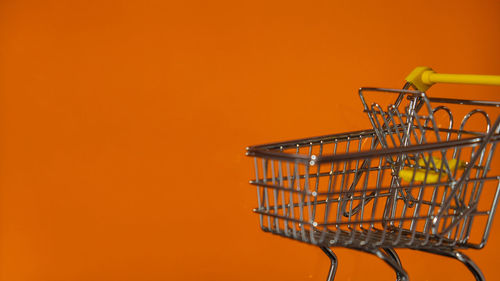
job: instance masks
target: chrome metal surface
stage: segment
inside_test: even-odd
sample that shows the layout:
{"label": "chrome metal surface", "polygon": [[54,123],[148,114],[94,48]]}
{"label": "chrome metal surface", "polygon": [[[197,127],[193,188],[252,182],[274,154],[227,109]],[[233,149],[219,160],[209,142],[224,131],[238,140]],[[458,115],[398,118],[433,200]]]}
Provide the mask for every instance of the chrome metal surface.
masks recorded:
{"label": "chrome metal surface", "polygon": [[330,258],[331,263],[328,274],[327,281],[333,281],[335,277],[337,267],[338,263],[338,260],[336,256],[332,250],[330,248],[326,247],[320,247],[323,252]]}
{"label": "chrome metal surface", "polygon": [[[261,227],[264,231],[321,247],[332,261],[328,280],[333,280],[335,268],[329,247],[346,247],[374,254],[382,259],[396,271],[398,280],[409,280],[393,248],[407,248],[455,257],[467,265],[478,281],[483,277],[476,265],[457,250],[471,248],[480,249],[486,244],[500,196],[500,176],[490,173],[500,135],[500,102],[470,101],[461,99],[429,98],[425,93],[410,90],[407,83],[403,89],[361,88],[359,94],[372,129],[314,137],[247,147],[247,155],[254,157],[255,178],[249,182],[257,189],[257,207],[253,211],[258,214]],[[384,96],[378,102],[369,100],[378,95]]]}
{"label": "chrome metal surface", "polygon": [[476,280],[477,281],[485,281],[485,278],[483,274],[477,265],[467,256],[461,252],[460,251],[452,250],[446,250],[430,249],[426,249],[422,251],[424,251],[435,254],[452,258],[456,259],[464,264],[469,270],[473,275]]}

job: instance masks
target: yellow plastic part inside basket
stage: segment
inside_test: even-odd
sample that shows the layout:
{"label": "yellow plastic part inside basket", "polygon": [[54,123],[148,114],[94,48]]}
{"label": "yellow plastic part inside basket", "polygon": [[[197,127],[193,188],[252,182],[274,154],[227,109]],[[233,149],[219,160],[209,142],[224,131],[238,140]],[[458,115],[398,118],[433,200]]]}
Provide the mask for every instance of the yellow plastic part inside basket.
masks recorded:
{"label": "yellow plastic part inside basket", "polygon": [[422,182],[429,183],[436,183],[438,180],[439,174],[430,170],[427,174],[427,178],[425,178],[426,170],[424,169],[416,169],[408,167],[406,167],[399,171],[399,177],[403,179],[405,181],[410,183],[413,179],[413,182],[418,183]]}
{"label": "yellow plastic part inside basket", "polygon": [[[424,160],[423,158],[419,159],[417,169],[410,167],[406,167],[399,171],[398,176],[406,182],[415,182],[436,183],[439,178],[439,173],[434,170],[441,169],[442,165],[442,160],[436,157],[432,157],[432,161],[428,161],[428,157]],[[458,169],[464,169],[467,163],[463,161],[457,161],[457,159],[448,159],[447,161],[451,172],[454,172],[458,164]],[[429,170],[426,178],[427,165],[429,165]],[[444,175],[448,173],[442,173]]]}

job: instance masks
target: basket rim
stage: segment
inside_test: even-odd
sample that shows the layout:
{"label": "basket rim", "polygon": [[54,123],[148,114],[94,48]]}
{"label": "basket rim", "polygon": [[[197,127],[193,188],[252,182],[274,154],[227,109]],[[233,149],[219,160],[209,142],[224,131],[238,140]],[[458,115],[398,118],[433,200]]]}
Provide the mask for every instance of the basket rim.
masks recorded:
{"label": "basket rim", "polygon": [[[294,140],[247,147],[246,156],[252,156],[294,162],[300,162],[312,166],[316,164],[337,162],[349,160],[354,160],[370,158],[381,156],[390,156],[405,153],[411,153],[426,152],[449,148],[470,146],[481,143],[484,140],[485,136],[472,137],[455,140],[433,142],[393,148],[379,148],[371,150],[350,153],[332,154],[328,154],[323,156],[288,153],[274,150],[293,144],[298,145],[309,145],[313,143],[321,143],[323,139],[334,139],[338,140],[357,139],[367,136],[376,136],[374,129],[344,133],[336,134]],[[495,134],[488,142],[496,142],[500,141],[500,134]]]}

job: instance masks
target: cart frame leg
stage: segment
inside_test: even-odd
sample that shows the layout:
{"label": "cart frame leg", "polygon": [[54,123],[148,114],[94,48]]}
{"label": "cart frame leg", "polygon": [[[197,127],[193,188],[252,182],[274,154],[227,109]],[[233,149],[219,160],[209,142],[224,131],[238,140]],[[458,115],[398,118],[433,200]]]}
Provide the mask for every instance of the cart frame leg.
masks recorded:
{"label": "cart frame leg", "polygon": [[[376,255],[378,257],[384,261],[396,271],[397,281],[409,281],[409,278],[406,272],[403,268],[400,259],[396,252],[393,248],[372,249],[366,248],[357,248],[356,250]],[[331,263],[327,279],[327,281],[333,281],[337,270],[338,260],[336,256],[330,248],[324,246],[320,246],[321,250],[330,258]]]}
{"label": "cart frame leg", "polygon": [[336,272],[338,263],[338,260],[336,256],[332,250],[328,247],[320,246],[321,250],[330,258],[331,263],[330,268],[328,274],[327,281],[333,281],[335,277]]}
{"label": "cart frame leg", "polygon": [[407,273],[403,268],[399,257],[393,248],[384,248],[380,249],[374,248],[359,248],[358,250],[365,252],[370,253],[378,257],[388,264],[396,272],[397,281],[410,281]]}
{"label": "cart frame leg", "polygon": [[421,249],[421,251],[423,251],[431,253],[448,257],[456,259],[464,264],[469,270],[473,275],[477,281],[485,281],[485,278],[480,269],[468,256],[459,251],[453,250],[443,250],[425,249]]}
{"label": "cart frame leg", "polygon": [[402,263],[398,255],[395,250],[396,249],[390,248],[382,248],[382,250],[396,262],[401,269],[403,269]]}

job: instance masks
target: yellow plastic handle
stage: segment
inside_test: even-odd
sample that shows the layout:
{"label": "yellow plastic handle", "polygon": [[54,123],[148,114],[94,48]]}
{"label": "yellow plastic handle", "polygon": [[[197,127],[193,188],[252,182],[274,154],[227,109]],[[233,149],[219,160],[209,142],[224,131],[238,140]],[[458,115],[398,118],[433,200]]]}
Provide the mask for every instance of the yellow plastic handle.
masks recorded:
{"label": "yellow plastic handle", "polygon": [[458,74],[441,74],[434,72],[431,68],[427,67],[417,67],[406,77],[406,81],[412,84],[420,91],[425,91],[431,86],[436,83],[451,83],[468,84],[491,85],[495,85],[500,86],[500,76],[492,75],[480,75]]}

